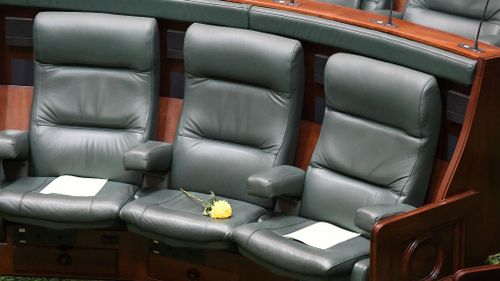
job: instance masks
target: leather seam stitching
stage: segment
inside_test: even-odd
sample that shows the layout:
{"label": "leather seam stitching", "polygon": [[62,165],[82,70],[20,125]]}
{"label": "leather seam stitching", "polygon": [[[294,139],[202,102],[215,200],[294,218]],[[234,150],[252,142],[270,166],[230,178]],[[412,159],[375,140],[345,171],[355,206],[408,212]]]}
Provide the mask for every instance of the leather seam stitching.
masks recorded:
{"label": "leather seam stitching", "polygon": [[317,162],[315,162],[309,165],[313,168],[325,170],[329,172],[338,174],[345,177],[348,177],[357,181],[361,182],[365,184],[374,185],[381,188],[382,190],[389,191],[397,195],[400,194],[390,188],[383,188],[384,185],[382,185],[370,182],[360,178],[350,175],[328,167],[322,165]]}
{"label": "leather seam stitching", "polygon": [[[296,42],[293,49],[289,64],[290,68],[290,70],[288,73],[288,101],[289,101],[287,105],[287,117],[288,117],[285,125],[285,129],[283,132],[279,146],[275,155],[273,163],[273,167],[275,167],[279,156],[282,149],[285,138],[285,136],[294,128],[289,128],[289,125],[292,112],[290,110],[290,101],[292,97],[291,96],[292,88],[291,90],[292,81],[291,77],[292,75],[293,65],[293,61],[296,56],[297,49],[302,45],[298,42]],[[293,99],[297,99],[296,95]]]}
{"label": "leather seam stitching", "polygon": [[180,193],[167,200],[157,203],[150,205],[145,208],[141,214],[139,221],[143,221],[142,220],[146,211],[150,208],[164,204],[173,200],[176,199],[182,195],[182,193]]}
{"label": "leather seam stitching", "polygon": [[369,254],[365,254],[363,255],[357,259],[359,257],[347,258],[340,261],[334,265],[324,268],[324,271],[328,271],[332,269],[333,268],[340,266],[352,260],[354,260],[356,261],[364,259],[364,258],[369,256]]}
{"label": "leather seam stitching", "polygon": [[144,133],[139,131],[133,130],[118,129],[106,128],[95,127],[77,126],[61,125],[57,124],[51,125],[53,124],[41,124],[37,122],[36,126],[41,127],[49,127],[54,128],[69,129],[80,130],[80,129],[84,130],[101,131],[119,133],[141,134],[143,134]]}
{"label": "leather seam stitching", "polygon": [[241,146],[243,147],[252,149],[257,150],[263,153],[274,155],[278,154],[276,153],[267,151],[254,146],[247,145],[220,140],[215,139],[206,137],[202,137],[190,136],[178,133],[177,137],[182,137],[195,140],[205,141],[217,143],[226,144],[237,146]]}
{"label": "leather seam stitching", "polygon": [[123,206],[132,201],[131,198],[133,198],[135,196],[135,192],[133,192],[128,198],[121,203],[119,207],[114,213],[114,214],[115,217],[119,217],[120,212],[123,207]]}
{"label": "leather seam stitching", "polygon": [[291,172],[284,175],[280,176],[280,178],[267,180],[267,182],[271,184],[273,183],[282,181],[283,178],[289,178],[291,176],[298,174],[302,174],[302,172],[297,171],[295,172]]}
{"label": "leather seam stitching", "polygon": [[350,118],[359,119],[365,122],[366,122],[380,126],[384,126],[385,127],[399,132],[413,139],[419,139],[422,137],[420,136],[414,136],[409,132],[405,129],[388,124],[379,121],[375,121],[366,117],[337,109],[333,107],[327,105],[326,107],[334,113],[338,113],[349,116]]}
{"label": "leather seam stitching", "polygon": [[[92,218],[92,208],[95,198],[96,200],[97,195],[96,193],[96,195],[91,197],[90,199],[89,212],[89,219]],[[106,183],[107,185],[107,182]]]}
{"label": "leather seam stitching", "polygon": [[434,79],[433,77],[427,81],[422,90],[420,95],[420,99],[418,113],[418,126],[420,137],[420,141],[416,159],[411,170],[411,171],[408,176],[408,179],[403,187],[399,193],[400,198],[398,198],[397,202],[399,202],[407,187],[409,182],[413,175],[415,171],[415,168],[421,157],[421,152],[423,139],[421,127],[422,127],[422,107],[425,91],[430,83],[435,80]]}
{"label": "leather seam stitching", "polygon": [[23,204],[25,196],[26,196],[30,193],[34,193],[33,190],[35,190],[39,188],[39,187],[43,185],[47,182],[49,178],[46,178],[45,180],[34,189],[26,192],[22,195],[21,201],[19,205],[18,212],[21,214],[25,213],[21,210],[23,210]]}
{"label": "leather seam stitching", "polygon": [[150,67],[151,67],[150,71],[152,75],[149,75],[148,84],[147,96],[148,102],[149,107],[148,114],[144,128],[142,131],[142,142],[148,139],[151,132],[151,122],[153,111],[152,107],[154,106],[152,103],[152,89],[152,80],[155,73],[154,69],[155,61],[153,61],[154,57],[155,59],[154,52],[155,43],[153,39],[154,35],[153,36],[154,30],[155,22],[153,19],[148,26],[148,34],[150,46],[150,54],[152,61]]}
{"label": "leather seam stitching", "polygon": [[239,84],[236,86],[240,86],[242,84],[247,87],[251,87],[256,88],[260,90],[272,92],[274,94],[289,100],[291,96],[287,96],[287,92],[275,90],[270,87],[266,85],[253,84],[247,81],[240,80],[234,79],[228,79],[224,77],[217,76],[204,73],[195,73],[189,70],[185,70],[186,74],[193,76],[191,78],[187,78],[186,80],[191,79],[201,79],[205,80],[199,83],[210,81],[215,81],[233,84]]}

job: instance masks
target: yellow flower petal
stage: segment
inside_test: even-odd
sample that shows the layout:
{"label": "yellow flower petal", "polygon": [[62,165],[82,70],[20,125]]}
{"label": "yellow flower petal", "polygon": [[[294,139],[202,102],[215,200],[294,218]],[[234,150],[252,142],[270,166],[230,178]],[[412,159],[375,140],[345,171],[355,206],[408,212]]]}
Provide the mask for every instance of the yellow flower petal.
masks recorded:
{"label": "yellow flower petal", "polygon": [[230,204],[227,201],[223,200],[217,200],[219,201],[215,201],[212,207],[210,214],[211,218],[218,219],[223,219],[231,217],[232,213],[232,209]]}

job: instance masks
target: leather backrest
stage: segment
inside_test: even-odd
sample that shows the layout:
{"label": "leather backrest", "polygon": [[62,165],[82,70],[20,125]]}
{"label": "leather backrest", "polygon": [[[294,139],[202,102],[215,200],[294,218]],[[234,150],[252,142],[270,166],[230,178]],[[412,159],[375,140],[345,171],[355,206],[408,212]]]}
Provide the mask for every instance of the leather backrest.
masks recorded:
{"label": "leather backrest", "polygon": [[149,139],[153,135],[155,121],[158,91],[158,31],[155,19],[104,14],[84,13],[44,12],[37,15],[34,24],[35,94],[32,108],[30,129],[31,173],[36,176],[56,176],[66,174],[89,177],[96,177],[137,184],[141,182],[140,173],[123,170],[122,155],[129,147]]}
{"label": "leather backrest", "polygon": [[349,7],[357,9],[360,8],[360,2],[361,4],[362,0],[320,0],[320,2],[332,3],[333,4]]}
{"label": "leather backrest", "polygon": [[204,192],[213,191],[219,195],[255,203],[267,207],[271,207],[271,201],[251,196],[246,193],[246,180],[249,175],[274,166],[292,162],[294,153],[303,95],[304,73],[303,51],[301,45],[298,41],[259,32],[198,24],[193,24],[186,32],[184,51],[186,78],[184,103],[177,134],[174,143],[170,187]]}
{"label": "leather backrest", "polygon": [[353,8],[358,9],[373,11],[376,10],[388,9],[389,8],[390,0],[320,0],[320,2],[325,2],[334,4]]}
{"label": "leather backrest", "polygon": [[[473,39],[475,39],[481,17],[483,13],[486,2],[486,0],[408,0],[404,14],[403,19],[423,25],[438,29]],[[485,17],[485,21],[482,27],[481,32],[480,40],[495,45],[500,46],[500,1],[490,1]]]}
{"label": "leather backrest", "polygon": [[331,222],[353,230],[360,231],[354,225],[354,215],[358,208],[374,204],[389,204],[404,203],[417,206],[423,203],[432,167],[439,132],[441,112],[440,94],[436,80],[433,76],[400,66],[359,56],[339,53],[330,57],[325,70],[325,96],[327,105],[319,139],[307,172],[301,211],[302,216]]}
{"label": "leather backrest", "polygon": [[360,9],[365,10],[371,11],[380,10],[386,10],[390,9],[390,0],[362,0],[360,4]]}

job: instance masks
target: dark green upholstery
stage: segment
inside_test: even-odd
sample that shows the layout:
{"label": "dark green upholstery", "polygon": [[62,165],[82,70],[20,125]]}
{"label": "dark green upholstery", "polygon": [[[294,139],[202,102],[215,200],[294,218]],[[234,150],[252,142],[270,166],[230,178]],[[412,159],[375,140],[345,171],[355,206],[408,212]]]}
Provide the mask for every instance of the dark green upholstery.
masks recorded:
{"label": "dark green upholstery", "polygon": [[250,6],[248,5],[216,0],[149,0],[131,1],[109,0],[4,0],[0,0],[0,5],[7,5],[37,7],[49,9],[72,10],[76,11],[99,12],[151,17],[188,22],[200,22],[221,25],[244,28],[248,27],[248,10]]}
{"label": "dark green upholstery", "polygon": [[[120,207],[132,198],[142,180],[141,172],[126,171],[122,163],[123,155],[130,147],[146,141],[154,135],[159,79],[159,53],[157,24],[154,19],[104,14],[51,12],[37,14],[34,25],[35,84],[29,136],[30,154],[30,177],[20,179],[0,191],[0,213],[6,219],[62,228],[78,226],[88,228],[115,224]],[[41,193],[37,192],[59,175],[69,175],[110,179],[95,197],[75,197]]]}
{"label": "dark green upholstery", "polygon": [[28,155],[29,148],[28,137],[28,132],[16,130],[6,130],[4,131],[0,131],[0,159],[25,159]]}
{"label": "dark green upholstery", "polygon": [[318,0],[321,2],[325,2],[352,8],[365,10],[372,11],[383,10],[388,9],[390,4],[390,0]]}
{"label": "dark green upholstery", "polygon": [[[439,134],[441,111],[440,94],[435,77],[411,69],[359,56],[339,53],[332,56],[327,63],[325,71],[325,87],[326,107],[321,132],[305,178],[299,217],[276,215],[268,219],[238,227],[233,232],[232,236],[243,254],[277,272],[301,280],[349,280],[353,266],[357,261],[366,258],[369,253],[369,240],[361,236],[346,241],[325,250],[318,249],[287,239],[283,235],[318,221],[325,221],[358,233],[363,233],[365,226],[380,218],[413,208],[385,208],[386,213],[379,212],[381,208],[369,210],[362,208],[382,204],[396,206],[407,203],[416,206],[422,204],[427,189]],[[359,216],[359,225],[355,224],[355,216]]]}
{"label": "dark green upholstery", "polygon": [[[486,0],[408,0],[403,19],[416,23],[445,31],[473,39],[475,38],[484,9]],[[481,31],[480,40],[500,47],[500,1],[490,1],[483,25]]]}
{"label": "dark green upholstery", "polygon": [[241,253],[247,257],[278,274],[302,281],[350,280],[353,264],[358,260],[368,257],[369,253],[370,241],[363,237],[359,236],[324,250],[312,247],[281,236],[309,226],[317,221],[295,216],[278,215],[256,223],[240,226],[233,231],[232,237],[237,243]]}
{"label": "dark green upholstery", "polygon": [[385,10],[390,9],[390,0],[362,0],[359,8],[363,10],[374,11],[381,10]]}
{"label": "dark green upholstery", "polygon": [[3,159],[15,159],[22,160],[26,159],[28,155],[29,147],[28,139],[29,137],[27,132],[16,130],[7,130],[3,131],[0,131],[0,188],[7,184],[4,182],[5,176],[3,166]]}
{"label": "dark green upholstery", "polygon": [[363,231],[362,234],[366,236],[366,237],[370,237],[373,226],[380,220],[384,219],[384,218],[407,212],[416,208],[412,205],[404,204],[377,204],[359,208],[356,212],[354,220],[357,227]]}
{"label": "dark green upholstery", "polygon": [[183,188],[187,190],[207,194],[212,190],[217,196],[230,199],[235,209],[231,218],[223,220],[215,220],[202,216],[200,204],[177,190],[158,191],[140,198],[128,204],[122,209],[120,217],[134,230],[140,229],[140,233],[175,246],[214,248],[230,247],[229,233],[237,225],[254,221],[274,205],[272,200],[248,195],[246,189],[247,178],[254,173],[293,161],[302,101],[304,81],[304,67],[302,46],[298,41],[277,36],[248,30],[193,24],[187,31],[184,46],[186,77],[185,99],[178,129],[173,148],[169,187],[173,189]]}
{"label": "dark green upholstery", "polygon": [[352,52],[401,65],[466,85],[471,85],[474,77],[476,61],[436,48],[385,33],[307,15],[253,6],[250,11],[249,22],[249,29],[281,35],[339,48]]}
{"label": "dark green upholstery", "polygon": [[293,166],[285,165],[281,165],[271,169],[258,172],[250,176],[247,181],[247,190],[248,194],[264,198],[272,198],[281,196],[298,197],[302,195],[303,184],[305,177],[305,172],[301,169]]}
{"label": "dark green upholstery", "polygon": [[171,162],[172,145],[166,143],[154,141],[147,141],[149,142],[142,143],[132,147],[124,154],[123,163],[126,170],[132,170],[152,172],[163,173],[169,171]]}
{"label": "dark green upholstery", "polygon": [[368,281],[369,279],[369,270],[370,260],[371,259],[367,258],[366,259],[360,260],[354,264],[350,281]]}
{"label": "dark green upholstery", "polygon": [[[335,47],[351,52],[391,62],[421,71],[465,85],[471,85],[474,76],[476,61],[436,48],[388,34],[320,18],[301,14],[223,1],[211,0],[154,0],[128,1],[125,6],[120,0],[76,0],[72,1],[60,0],[0,0],[0,5],[9,5],[39,7],[43,8],[116,13],[156,17],[162,19],[207,23],[251,29],[285,36]],[[383,7],[388,7],[388,0],[364,0],[360,3],[360,8],[365,10],[382,11]],[[488,33],[484,33],[483,40],[487,40]],[[468,2],[479,2],[474,0]]]}
{"label": "dark green upholstery", "polygon": [[348,7],[357,9],[359,8],[362,1],[363,0],[319,0],[319,2],[323,2],[330,3],[334,4]]}

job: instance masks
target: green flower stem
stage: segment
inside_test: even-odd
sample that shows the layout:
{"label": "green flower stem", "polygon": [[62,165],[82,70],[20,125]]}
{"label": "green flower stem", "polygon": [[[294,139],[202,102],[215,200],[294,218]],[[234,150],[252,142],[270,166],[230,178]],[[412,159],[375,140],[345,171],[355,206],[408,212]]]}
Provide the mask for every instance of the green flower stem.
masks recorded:
{"label": "green flower stem", "polygon": [[180,188],[181,191],[189,197],[198,201],[202,203],[206,202],[205,201],[197,197],[186,191],[182,188]]}

